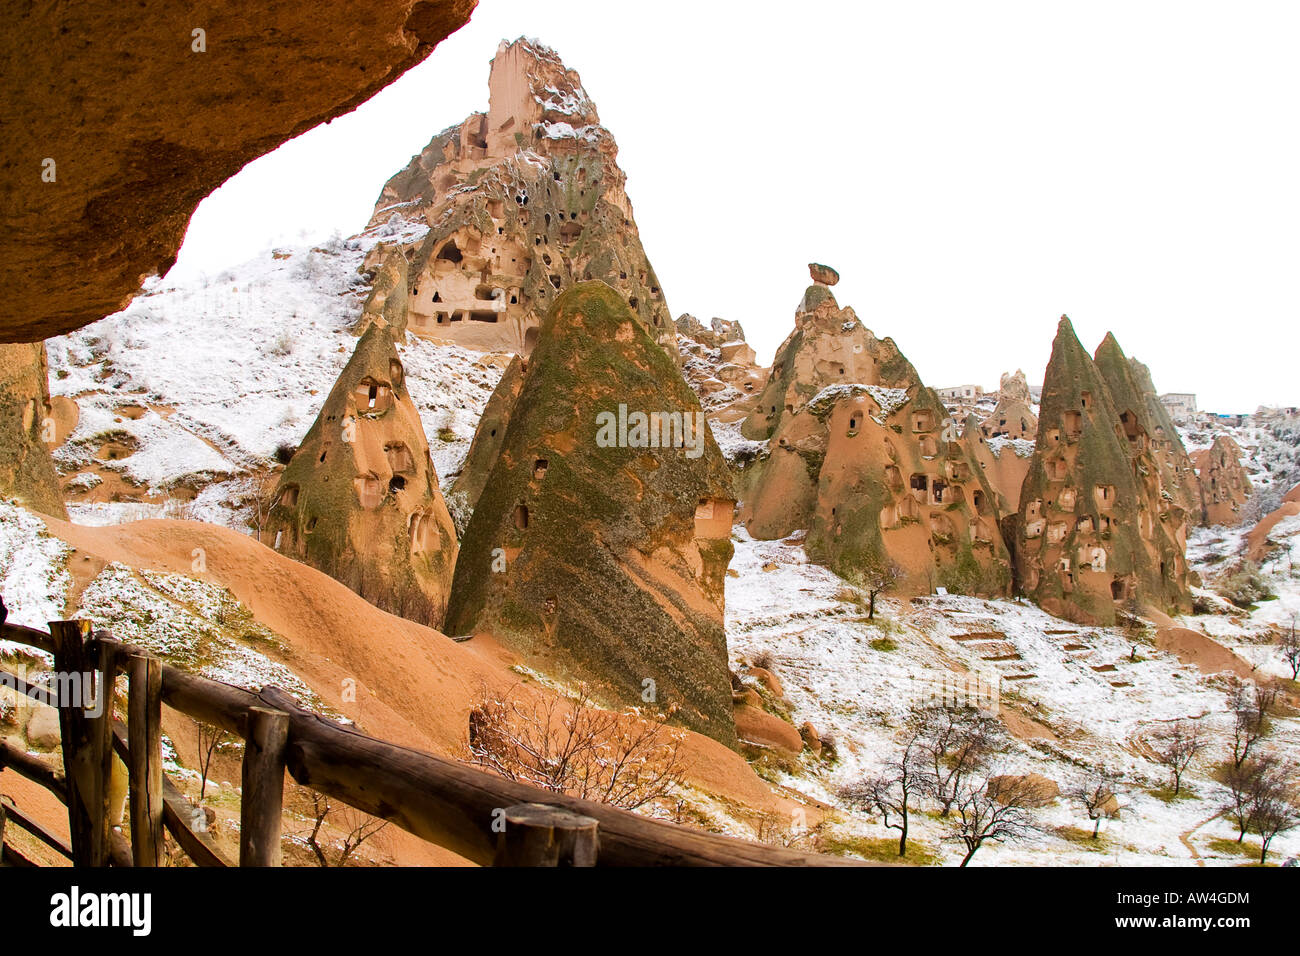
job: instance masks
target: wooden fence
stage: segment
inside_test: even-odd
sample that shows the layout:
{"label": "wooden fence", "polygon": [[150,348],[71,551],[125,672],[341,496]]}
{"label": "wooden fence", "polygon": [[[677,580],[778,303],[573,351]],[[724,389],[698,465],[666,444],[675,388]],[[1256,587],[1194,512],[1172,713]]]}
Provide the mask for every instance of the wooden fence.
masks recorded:
{"label": "wooden fence", "polygon": [[[710,834],[510,781],[457,762],[374,738],[305,709],[276,686],[254,693],[181,671],[83,621],[51,622],[50,632],[0,623],[0,637],[52,653],[55,674],[94,674],[94,690],[102,696],[97,717],[65,693],[58,700],[64,772],[0,741],[0,769],[15,771],[51,791],[68,807],[70,840],[69,846],[8,801],[0,804],[0,842],[6,825],[22,828],[79,866],[161,866],[165,830],[197,866],[231,866],[203,826],[194,826],[194,808],[162,771],[161,705],[239,736],[243,741],[239,866],[280,866],[283,787],[286,771],[295,781],[481,864],[607,866],[685,865],[794,866],[842,865],[849,861]],[[128,768],[129,841],[111,824],[109,788],[114,753]],[[19,692],[38,700],[51,700],[49,692],[5,673],[3,679]],[[127,674],[126,723],[115,714],[114,692],[118,673]],[[5,842],[2,861],[15,865],[35,864]]]}

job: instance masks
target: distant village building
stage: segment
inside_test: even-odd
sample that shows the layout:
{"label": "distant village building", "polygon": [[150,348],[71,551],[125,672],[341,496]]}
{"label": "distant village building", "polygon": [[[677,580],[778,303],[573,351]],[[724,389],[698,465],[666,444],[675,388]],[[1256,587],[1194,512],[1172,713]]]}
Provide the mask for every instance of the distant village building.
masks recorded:
{"label": "distant village building", "polygon": [[1300,415],[1300,407],[1281,407],[1259,406],[1253,416],[1257,423],[1275,422],[1295,418]]}
{"label": "distant village building", "polygon": [[1159,396],[1159,400],[1176,423],[1183,424],[1193,421],[1197,415],[1196,397],[1194,393],[1167,393]]}
{"label": "distant village building", "polygon": [[956,387],[942,388],[938,390],[941,399],[946,403],[953,403],[962,402],[973,403],[984,396],[984,389],[977,385],[961,385]]}

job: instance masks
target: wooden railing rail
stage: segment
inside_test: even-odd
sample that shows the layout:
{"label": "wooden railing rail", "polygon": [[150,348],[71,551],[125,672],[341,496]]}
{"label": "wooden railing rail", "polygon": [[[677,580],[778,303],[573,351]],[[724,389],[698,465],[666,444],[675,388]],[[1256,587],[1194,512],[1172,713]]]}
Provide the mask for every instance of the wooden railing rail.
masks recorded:
{"label": "wooden railing rail", "polygon": [[[35,759],[0,744],[0,763],[52,788],[62,786],[73,824],[72,851],[77,862],[126,864],[157,865],[161,860],[161,830],[164,826],[199,865],[229,866],[208,836],[184,817],[192,808],[161,771],[159,707],[162,703],[194,719],[234,733],[245,741],[242,801],[240,865],[279,865],[282,780],[286,769],[295,781],[482,864],[819,866],[844,865],[851,861],[745,841],[654,820],[634,813],[513,782],[464,764],[376,738],[307,710],[281,688],[267,687],[257,694],[163,665],[142,649],[117,642],[79,622],[54,622],[51,634],[6,623],[0,626],[0,637],[55,653],[56,666],[96,667],[110,675],[125,666],[131,679],[126,725],[113,718],[110,705],[102,722],[63,712],[67,783]],[[133,847],[116,846],[106,822],[107,761],[115,750],[129,770]]]}

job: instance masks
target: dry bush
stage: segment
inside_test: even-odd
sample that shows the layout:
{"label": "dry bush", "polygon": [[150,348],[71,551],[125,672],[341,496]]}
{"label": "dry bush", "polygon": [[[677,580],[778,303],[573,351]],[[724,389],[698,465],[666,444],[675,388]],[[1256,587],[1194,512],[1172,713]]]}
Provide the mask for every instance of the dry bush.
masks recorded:
{"label": "dry bush", "polygon": [[[320,867],[341,867],[348,866],[361,846],[388,826],[388,821],[373,817],[346,804],[334,805],[327,796],[309,788],[295,786],[294,789],[310,807],[309,818],[313,824],[304,839]],[[342,834],[342,839],[327,841],[324,832],[328,826]]]}
{"label": "dry bush", "polygon": [[596,707],[585,684],[572,700],[553,696],[540,699],[519,699],[514,689],[501,696],[483,690],[470,718],[469,761],[506,778],[553,792],[633,810],[670,795],[682,784],[684,771],[679,751],[685,734],[668,729],[661,714],[648,719],[636,711],[620,714]]}

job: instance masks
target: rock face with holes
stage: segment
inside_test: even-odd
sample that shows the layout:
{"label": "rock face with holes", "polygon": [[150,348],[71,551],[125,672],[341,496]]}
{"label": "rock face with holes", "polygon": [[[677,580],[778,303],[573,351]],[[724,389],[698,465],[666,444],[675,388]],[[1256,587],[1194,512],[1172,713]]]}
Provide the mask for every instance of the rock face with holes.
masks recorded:
{"label": "rock face with holes", "polygon": [[1146,608],[1168,611],[1191,609],[1185,552],[1186,514],[1174,502],[1174,491],[1165,487],[1153,437],[1157,432],[1130,364],[1111,335],[1100,346],[1095,361],[1081,346],[1067,317],[1062,317],[1045,377],[1036,449],[1022,490],[1015,549],[1019,588],[1051,613],[1086,625],[1113,624],[1118,611]]}
{"label": "rock face with holes", "polygon": [[767,452],[741,472],[742,521],[753,536],[770,540],[807,528],[806,549],[810,557],[852,581],[873,568],[895,565],[901,571],[900,593],[929,593],[938,585],[961,593],[1002,594],[1010,587],[1010,561],[1000,535],[997,499],[937,393],[926,386],[891,339],[877,339],[849,308],[839,308],[827,283],[817,281],[807,289],[796,314],[796,329],[778,351],[768,379],[741,431],[749,439],[768,442]]}
{"label": "rock face with holes", "polygon": [[434,628],[442,625],[457,552],[455,529],[441,494],[420,419],[406,387],[402,366],[389,328],[376,322],[365,332],[297,452],[286,467],[276,489],[266,530],[275,548],[338,579],[375,606]]}
{"label": "rock face with holes", "polygon": [[270,3],[236,0],[197,8],[151,0],[129,3],[12,5],[0,38],[0,59],[7,82],[0,113],[7,159],[0,170],[0,191],[5,197],[5,228],[0,233],[0,249],[9,272],[8,307],[0,321],[0,341],[36,341],[70,331],[122,309],[149,273],[165,273],[174,261],[192,212],[204,197],[250,161],[315,126],[350,111],[427,57],[440,41],[467,21],[476,0],[372,0],[361,14],[352,3]]}
{"label": "rock face with holes", "polygon": [[544,318],[497,456],[463,539],[448,614],[449,633],[491,633],[547,674],[591,684],[597,697],[615,703],[671,709],[674,720],[731,746],[736,744],[723,618],[725,575],[733,550],[730,538],[734,505],[730,474],[695,397],[670,357],[657,345],[620,292],[600,282],[584,282],[561,294]]}
{"label": "rock face with holes", "polygon": [[1037,432],[1037,418],[1032,409],[1034,403],[1023,371],[1017,370],[1014,374],[1004,373],[1001,377],[998,401],[994,410],[980,425],[985,437],[1033,440]]}
{"label": "rock face with holes", "polygon": [[1200,499],[1200,520],[1207,526],[1221,525],[1230,528],[1242,523],[1241,509],[1251,495],[1253,488],[1241,461],[1243,452],[1232,437],[1219,434],[1209,448],[1197,451],[1191,457],[1196,469]]}
{"label": "rock face with holes", "polygon": [[66,520],[67,514],[58,479],[49,450],[56,437],[48,385],[48,368],[44,343],[0,345],[0,496],[12,497],[28,508]]}
{"label": "rock face with holes", "polygon": [[762,388],[767,376],[767,370],[759,366],[753,348],[746,342],[743,328],[739,322],[714,317],[708,327],[691,315],[684,314],[676,320],[677,346],[684,374],[711,420],[726,423],[737,422],[747,416],[753,396]]}
{"label": "rock face with holes", "polygon": [[539,320],[563,290],[582,280],[602,280],[620,293],[639,322],[674,356],[674,330],[660,285],[641,245],[612,134],[604,127],[576,72],[566,68],[554,51],[534,41],[522,39],[500,46],[490,68],[488,110],[440,133],[383,187],[368,229],[388,235],[411,263],[409,329],[416,334],[481,350],[507,350],[527,355],[535,342]]}
{"label": "rock face with holes", "polygon": [[1135,387],[1141,393],[1146,409],[1148,424],[1151,430],[1151,448],[1160,469],[1162,488],[1167,491],[1173,504],[1184,511],[1189,526],[1202,521],[1200,488],[1196,478],[1195,466],[1181,439],[1180,435],[1167,407],[1160,400],[1148,367],[1136,358],[1130,358],[1129,362]]}

